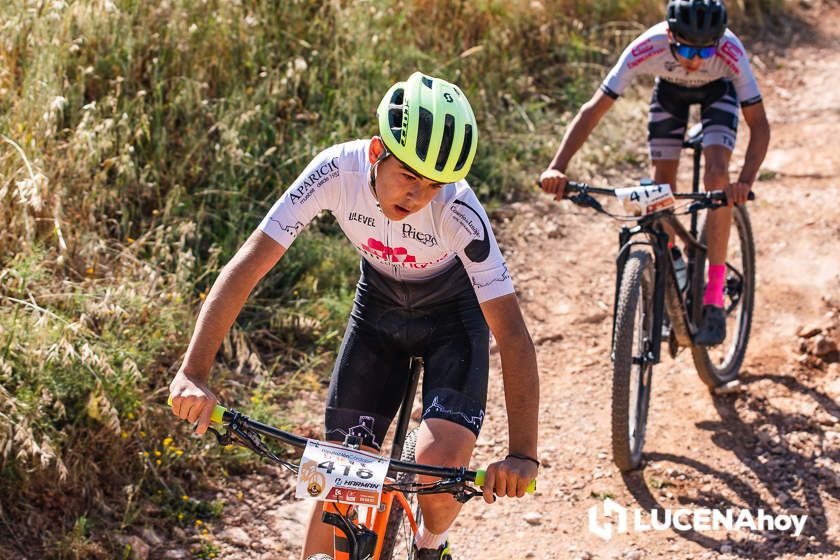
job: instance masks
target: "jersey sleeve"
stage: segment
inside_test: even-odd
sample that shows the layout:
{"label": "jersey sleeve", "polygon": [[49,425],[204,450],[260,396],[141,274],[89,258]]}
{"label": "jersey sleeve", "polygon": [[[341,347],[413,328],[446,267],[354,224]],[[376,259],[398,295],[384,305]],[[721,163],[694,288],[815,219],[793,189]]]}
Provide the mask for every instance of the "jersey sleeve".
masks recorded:
{"label": "jersey sleeve", "polygon": [[631,56],[632,48],[632,43],[622,53],[618,61],[612,68],[602,83],[600,89],[610,97],[615,100],[621,95],[632,80],[634,76],[632,69],[628,66],[628,62]]}
{"label": "jersey sleeve", "polygon": [[640,66],[653,55],[658,53],[654,39],[651,34],[655,31],[652,27],[632,41],[624,50],[616,63],[610,71],[601,85],[601,90],[613,99],[617,99],[640,71]]}
{"label": "jersey sleeve", "polygon": [[449,201],[444,212],[444,236],[450,249],[456,252],[467,272],[480,303],[515,292],[510,274],[492,231],[486,213],[471,189],[467,187]]}
{"label": "jersey sleeve", "polygon": [[762,98],[745,49],[742,43],[734,34],[727,30],[716,55],[722,59],[729,71],[729,76],[734,86],[741,106],[744,107],[761,102]]}
{"label": "jersey sleeve", "polygon": [[259,225],[259,229],[283,246],[287,248],[308,223],[322,210],[335,211],[340,193],[341,175],[339,160],[340,152],[334,147],[319,153],[273,206]]}

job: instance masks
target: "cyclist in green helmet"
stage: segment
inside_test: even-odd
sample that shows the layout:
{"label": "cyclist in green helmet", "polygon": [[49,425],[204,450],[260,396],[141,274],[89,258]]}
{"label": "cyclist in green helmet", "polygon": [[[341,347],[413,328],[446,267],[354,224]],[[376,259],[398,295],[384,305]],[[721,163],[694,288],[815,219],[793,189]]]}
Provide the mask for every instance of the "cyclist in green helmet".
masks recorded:
{"label": "cyclist in green helmet", "polygon": [[[278,200],[254,232],[220,274],[203,305],[183,363],[170,386],[175,415],[198,424],[197,433],[205,433],[216,398],[208,385],[208,373],[222,340],[255,284],[281,257],[306,224],[322,210],[330,211],[361,256],[361,272],[353,308],[330,382],[325,417],[325,438],[342,442],[347,434],[361,436],[364,447],[379,450],[408,381],[410,357],[419,355],[424,360],[423,409],[416,450],[417,462],[445,466],[467,466],[485,415],[491,332],[500,351],[509,425],[509,450],[488,467],[484,495],[489,503],[496,496],[522,496],[537,471],[538,378],[535,349],[523,319],[508,270],[492,232],[487,216],[465,178],[475,157],[478,133],[474,114],[464,93],[454,84],[418,72],[391,87],[377,109],[380,136],[331,146],[318,155]],[[423,516],[415,542],[419,558],[451,559],[446,535],[461,506],[449,495],[419,496]],[[320,503],[314,510],[302,556],[331,551],[332,528],[320,522]]]}

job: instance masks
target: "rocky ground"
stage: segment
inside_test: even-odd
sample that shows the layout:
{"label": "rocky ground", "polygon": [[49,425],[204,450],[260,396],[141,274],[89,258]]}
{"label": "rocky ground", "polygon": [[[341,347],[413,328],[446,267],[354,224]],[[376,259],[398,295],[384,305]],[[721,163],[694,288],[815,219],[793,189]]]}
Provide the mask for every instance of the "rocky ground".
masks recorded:
{"label": "rocky ground", "polygon": [[[714,397],[699,380],[687,352],[656,366],[643,468],[624,476],[612,465],[609,444],[610,378],[609,343],[617,225],[591,212],[541,199],[502,209],[497,232],[513,274],[538,351],[541,376],[541,471],[538,495],[520,500],[501,499],[491,507],[476,499],[467,505],[452,532],[457,559],[575,559],[840,558],[840,375],[837,346],[840,341],[840,222],[837,218],[840,169],[840,9],[826,7],[805,17],[812,26],[778,57],[764,56],[756,64],[774,134],[755,202],[749,205],[757,246],[757,301],[751,340],[738,391]],[[305,508],[290,498],[288,477],[268,466],[262,474],[231,482],[217,494],[228,503],[221,518],[200,541],[216,543],[225,559],[297,558]],[[796,539],[778,531],[653,531],[619,534],[607,542],[587,531],[587,510],[607,497],[630,509],[737,508],[808,516],[803,534]],[[505,453],[506,425],[498,357],[493,355],[488,416],[473,464],[482,465]],[[181,534],[181,545],[152,543],[152,557],[188,558],[191,537]],[[744,152],[744,125],[733,163],[733,175]],[[688,182],[686,163],[680,180]]]}

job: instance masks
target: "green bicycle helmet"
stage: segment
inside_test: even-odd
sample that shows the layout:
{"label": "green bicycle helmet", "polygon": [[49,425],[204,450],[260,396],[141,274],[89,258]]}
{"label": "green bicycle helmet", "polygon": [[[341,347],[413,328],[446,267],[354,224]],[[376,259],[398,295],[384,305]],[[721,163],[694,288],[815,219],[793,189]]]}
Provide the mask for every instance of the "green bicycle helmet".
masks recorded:
{"label": "green bicycle helmet", "polygon": [[466,97],[457,85],[416,72],[405,81],[394,84],[382,99],[377,110],[380,134],[388,151],[418,174],[437,182],[450,183],[464,179],[471,166],[477,149],[477,127],[474,114]]}

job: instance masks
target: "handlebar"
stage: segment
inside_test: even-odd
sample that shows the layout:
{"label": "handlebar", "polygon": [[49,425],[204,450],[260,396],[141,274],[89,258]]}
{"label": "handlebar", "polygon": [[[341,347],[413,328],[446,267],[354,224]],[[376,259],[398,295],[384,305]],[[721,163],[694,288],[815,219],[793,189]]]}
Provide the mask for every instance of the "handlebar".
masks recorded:
{"label": "handlebar", "polygon": [[[672,193],[675,198],[699,201],[710,201],[719,202],[724,205],[728,204],[724,191],[708,191],[701,193],[682,193],[676,192]],[[586,183],[572,181],[568,181],[564,192],[589,193],[610,196],[615,196],[615,189],[598,187],[592,186]],[[755,199],[755,192],[750,192],[747,199],[751,201]]]}
{"label": "handlebar", "polygon": [[[211,414],[211,423],[222,425],[227,425],[235,421],[242,421],[251,429],[263,435],[276,439],[294,447],[301,449],[306,447],[308,439],[261,423],[251,419],[235,410],[230,410],[216,403]],[[400,472],[431,476],[443,479],[458,479],[473,483],[477,486],[483,486],[487,470],[481,469],[474,471],[462,469],[419,464],[392,459],[389,464],[388,474],[394,476]],[[536,489],[536,480],[532,480],[526,489],[526,493],[534,493]],[[171,395],[168,399],[168,405],[172,405]]]}

